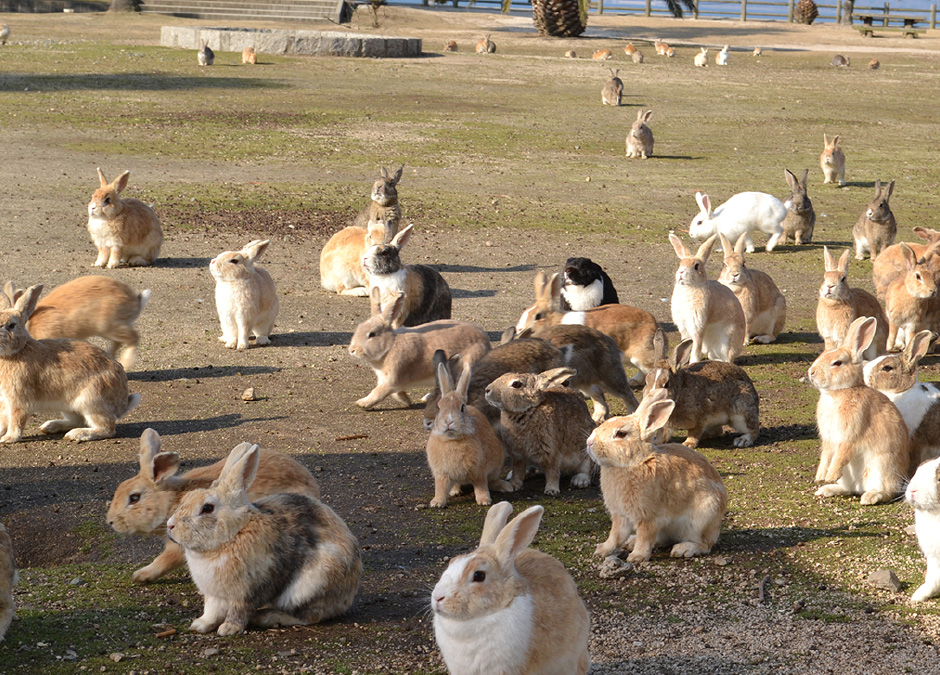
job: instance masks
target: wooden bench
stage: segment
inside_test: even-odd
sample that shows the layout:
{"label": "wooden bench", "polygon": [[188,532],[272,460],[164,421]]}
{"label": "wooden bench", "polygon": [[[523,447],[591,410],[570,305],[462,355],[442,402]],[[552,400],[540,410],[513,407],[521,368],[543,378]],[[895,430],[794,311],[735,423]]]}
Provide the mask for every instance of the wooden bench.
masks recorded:
{"label": "wooden bench", "polygon": [[[890,32],[901,33],[906,38],[915,38],[925,30],[915,28],[916,23],[923,20],[919,17],[908,17],[896,15],[880,14],[859,14],[862,24],[852,26],[862,34],[862,37],[873,37],[875,30],[882,32]],[[888,26],[888,21],[892,19],[898,21],[903,21],[903,26]],[[880,21],[882,25],[875,25],[875,19]]]}

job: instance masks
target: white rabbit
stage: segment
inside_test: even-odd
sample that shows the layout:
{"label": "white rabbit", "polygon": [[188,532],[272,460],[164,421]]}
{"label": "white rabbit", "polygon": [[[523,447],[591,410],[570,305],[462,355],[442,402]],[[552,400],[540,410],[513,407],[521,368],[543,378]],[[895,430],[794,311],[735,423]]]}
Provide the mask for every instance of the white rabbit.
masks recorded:
{"label": "white rabbit", "polygon": [[729,58],[729,45],[725,45],[721,51],[717,53],[715,59],[716,65],[723,66],[727,66]]}
{"label": "white rabbit", "polygon": [[782,223],[787,214],[787,209],[781,201],[772,195],[760,192],[743,192],[734,195],[712,212],[710,198],[701,192],[696,192],[696,199],[701,212],[690,222],[689,233],[692,238],[701,240],[720,232],[730,241],[736,242],[741,235],[746,233],[746,253],[754,252],[754,243],[750,234],[757,231],[770,235],[765,249],[771,252],[783,235]]}
{"label": "white rabbit", "polygon": [[926,559],[927,567],[924,583],[912,595],[912,602],[922,602],[940,594],[940,457],[924,463],[918,467],[905,492],[905,501],[913,506],[915,519],[915,529],[920,547]]}
{"label": "white rabbit", "polygon": [[210,271],[216,282],[215,294],[217,309],[222,327],[222,335],[218,338],[228,348],[247,349],[250,335],[255,335],[257,345],[267,345],[279,308],[279,304],[274,283],[269,273],[264,269],[254,264],[269,245],[269,240],[255,240],[246,245],[241,251],[226,251],[210,261]]}

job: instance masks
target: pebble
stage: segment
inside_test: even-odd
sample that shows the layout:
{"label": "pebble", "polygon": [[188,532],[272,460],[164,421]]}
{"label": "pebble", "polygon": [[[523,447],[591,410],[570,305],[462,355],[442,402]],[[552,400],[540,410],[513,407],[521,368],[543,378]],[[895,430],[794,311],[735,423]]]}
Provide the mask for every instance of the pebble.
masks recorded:
{"label": "pebble", "polygon": [[609,556],[599,565],[599,574],[602,579],[620,579],[632,573],[634,569],[634,564],[622,560],[616,556]]}
{"label": "pebble", "polygon": [[253,387],[249,387],[243,392],[241,396],[242,400],[247,402],[249,401],[253,401],[257,400],[255,393],[255,389]]}
{"label": "pebble", "polygon": [[124,659],[124,654],[115,652],[110,654],[109,657],[113,662],[118,663]]}
{"label": "pebble", "polygon": [[85,580],[80,577],[74,577],[69,583],[69,585],[76,586],[83,586],[87,584]]}
{"label": "pebble", "polygon": [[220,653],[220,650],[216,648],[206,648],[202,653],[202,657],[205,658],[216,656]]}
{"label": "pebble", "polygon": [[872,571],[868,578],[868,583],[874,586],[895,592],[899,592],[902,586],[900,581],[893,571],[886,569]]}

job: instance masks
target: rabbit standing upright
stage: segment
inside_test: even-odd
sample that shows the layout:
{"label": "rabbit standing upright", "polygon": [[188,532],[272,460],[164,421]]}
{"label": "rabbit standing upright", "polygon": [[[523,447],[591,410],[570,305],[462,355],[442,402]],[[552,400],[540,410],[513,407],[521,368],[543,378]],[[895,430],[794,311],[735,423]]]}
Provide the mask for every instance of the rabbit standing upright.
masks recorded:
{"label": "rabbit standing upright", "polygon": [[786,322],[786,300],[770,276],[762,271],[747,267],[744,258],[744,249],[746,234],[742,234],[733,247],[727,238],[719,234],[724,254],[724,264],[718,280],[735,294],[744,312],[746,325],[745,332],[746,340],[764,344],[772,343],[783,330]]}
{"label": "rabbit standing upright", "polygon": [[205,601],[203,616],[192,622],[190,629],[200,633],[217,632],[220,636],[242,633],[249,624],[263,628],[313,624],[342,614],[352,605],[358,590],[362,566],[358,542],[340,517],[320,501],[300,494],[274,494],[252,503],[247,494],[257,475],[260,455],[258,445],[240,444],[230,454],[217,481],[208,488],[188,491],[167,523],[167,536],[184,548],[190,573]]}
{"label": "rabbit standing upright", "polygon": [[640,109],[637,114],[637,118],[632,125],[626,139],[626,156],[632,158],[640,157],[644,160],[653,155],[654,141],[653,133],[647,123],[651,117],[653,111]]}
{"label": "rabbit standing upright", "polygon": [[202,40],[200,49],[197,53],[197,61],[200,66],[209,66],[213,65],[215,56],[214,51],[210,48],[205,40]]}
{"label": "rabbit standing upright", "polygon": [[867,252],[872,262],[876,261],[878,255],[886,248],[892,245],[897,232],[897,223],[889,204],[889,200],[893,192],[895,181],[891,181],[887,186],[883,188],[880,180],[876,180],[874,197],[860,217],[853,228],[853,236],[855,243],[856,259],[862,260]]}
{"label": "rabbit standing upright", "polygon": [[840,186],[845,186],[845,154],[839,145],[840,137],[838,134],[830,141],[824,132],[824,149],[820,156],[820,163],[824,176],[824,183],[833,183],[837,178]]}
{"label": "rabbit standing upright", "polygon": [[716,65],[723,66],[727,66],[729,59],[729,45],[724,45],[723,49],[717,53],[715,59]]}
{"label": "rabbit standing upright", "polygon": [[452,559],[431,594],[435,638],[450,673],[541,675],[585,675],[590,667],[588,644],[590,629],[589,615],[572,578],[561,563],[548,555],[528,548],[535,536],[544,510],[541,506],[532,506],[506,525],[513,506],[503,501],[491,507],[487,513],[479,546],[475,551]]}
{"label": "rabbit standing upright", "polygon": [[602,104],[607,105],[620,106],[622,101],[623,83],[619,76],[619,69],[609,68],[610,78],[606,83],[602,90]]}
{"label": "rabbit standing upright", "polygon": [[807,183],[809,170],[805,169],[801,180],[797,179],[793,173],[785,169],[785,177],[791,189],[791,196],[783,203],[787,210],[787,214],[781,224],[784,233],[779,243],[786,245],[788,238],[792,236],[795,244],[799,245],[811,242],[816,218],[812,203],[807,193]]}
{"label": "rabbit standing upright", "polygon": [[702,46],[700,53],[695,55],[694,60],[695,66],[700,67],[708,67],[708,49]]}
{"label": "rabbit standing upright", "polygon": [[865,360],[871,360],[885,352],[888,334],[888,322],[883,310],[875,297],[863,289],[849,287],[847,278],[850,250],[846,248],[837,264],[827,247],[824,247],[825,271],[823,281],[820,287],[816,315],[817,329],[824,341],[826,350],[836,349],[844,340],[850,326],[856,318],[868,316],[877,319],[876,333],[864,356]]}
{"label": "rabbit standing upright", "polygon": [[227,348],[248,349],[250,336],[255,336],[257,346],[268,345],[279,308],[279,302],[273,280],[268,271],[254,264],[269,246],[269,240],[255,240],[246,245],[241,251],[228,251],[220,254],[209,263],[210,272],[216,281],[215,299],[223,334],[218,338]]}
{"label": "rabbit standing upright", "polygon": [[93,194],[88,206],[88,230],[98,253],[95,267],[141,266],[152,265],[159,255],[163,240],[163,234],[160,221],[153,209],[139,200],[132,198],[121,199],[120,193],[126,188],[130,171],[125,171],[112,182],[108,182],[100,168],[97,169],[100,186]]}

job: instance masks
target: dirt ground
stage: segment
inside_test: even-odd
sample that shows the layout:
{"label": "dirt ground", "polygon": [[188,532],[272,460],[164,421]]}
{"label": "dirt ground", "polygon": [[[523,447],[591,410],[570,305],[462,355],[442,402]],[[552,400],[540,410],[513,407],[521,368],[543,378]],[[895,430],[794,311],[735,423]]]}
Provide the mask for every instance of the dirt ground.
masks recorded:
{"label": "dirt ground", "polygon": [[[343,516],[361,543],[366,570],[360,599],[348,616],[322,626],[248,634],[239,642],[180,634],[166,649],[139,645],[133,636],[116,639],[114,650],[139,651],[142,660],[108,664],[113,672],[145,665],[153,672],[237,671],[254,649],[265,653],[251,666],[269,672],[443,672],[427,614],[427,595],[451,555],[473,548],[484,514],[465,502],[441,514],[425,509],[433,489],[425,461],[421,411],[387,402],[367,413],[352,405],[375,383],[371,371],[346,352],[353,328],[369,314],[366,300],[330,295],[319,286],[318,255],[327,238],[355,214],[325,211],[312,203],[292,211],[157,209],[167,226],[163,253],[157,266],[103,272],[153,294],[138,324],[144,342],[129,384],[144,402],[120,424],[115,439],[79,445],[40,436],[35,417],[22,443],[0,449],[0,514],[11,533],[25,579],[20,594],[47,569],[81,563],[119,564],[131,598],[156,597],[176,617],[195,617],[199,602],[183,572],[151,589],[130,589],[129,572],[161,548],[158,539],[112,538],[102,521],[115,485],[136,471],[137,438],[148,426],[160,432],[166,449],[180,451],[189,466],[217,459],[245,439],[294,456],[316,473],[326,502]],[[573,570],[593,617],[592,655],[597,673],[929,672],[936,664],[937,617],[918,620],[912,628],[847,593],[835,596],[846,620],[792,621],[793,603],[806,590],[775,574],[787,554],[770,545],[753,558],[730,542],[720,556],[748,560],[728,567],[713,560],[652,564],[629,579],[600,582],[590,561]],[[641,288],[630,300],[666,322],[674,258],[666,247],[649,248],[603,235],[467,228],[425,238],[411,246],[410,260],[436,265],[454,289],[454,318],[480,321],[495,339],[529,301],[534,270],[555,267],[568,255],[604,250],[610,275]],[[69,129],[43,133],[6,127],[1,165],[0,277],[25,285],[41,281],[49,288],[89,271],[93,257],[83,213],[99,156],[61,148]],[[738,44],[778,49],[863,51],[938,50],[936,33],[918,41],[875,40],[873,47],[837,28],[592,17],[587,40],[559,42],[588,51],[613,35],[650,39],[666,32],[676,44],[722,44],[734,35]],[[209,259],[259,236],[273,239],[263,263],[276,280],[282,306],[272,346],[237,353],[220,348]],[[509,47],[534,40],[528,19],[486,13],[389,9],[380,32],[419,35],[428,46],[455,36],[464,41],[494,26]],[[193,184],[242,182],[246,171],[238,165],[171,158],[135,157],[135,172],[170,178],[183,175]],[[564,495],[555,508],[600,538],[607,526],[598,487]],[[811,429],[786,426],[786,414],[777,412],[765,435],[766,452],[774,454]],[[39,40],[55,18],[16,15],[16,39]],[[273,183],[298,179],[295,165],[253,165],[252,181]],[[177,21],[148,17],[127,28],[126,41],[147,43],[156,24]],[[685,598],[685,585],[737,594],[736,601]],[[88,19],[84,40],[113,35],[112,18]],[[510,500],[521,506],[540,501],[540,480],[534,479]],[[630,588],[655,586],[640,606],[623,605]],[[801,271],[781,268],[775,276],[780,286],[799,284]],[[754,596],[766,571],[775,602],[761,603]],[[428,184],[407,175],[400,192],[407,213],[408,192]],[[793,310],[796,325],[811,321],[811,302]],[[5,648],[25,643],[16,621]],[[570,553],[588,559],[592,547],[577,542]],[[260,400],[245,402],[240,395],[253,386]],[[793,373],[805,368],[806,355],[794,357]],[[786,406],[769,391],[763,404]],[[27,608],[38,602],[23,594],[19,603]],[[761,365],[761,356],[750,355],[744,364]],[[366,19],[352,27],[368,31]]]}

